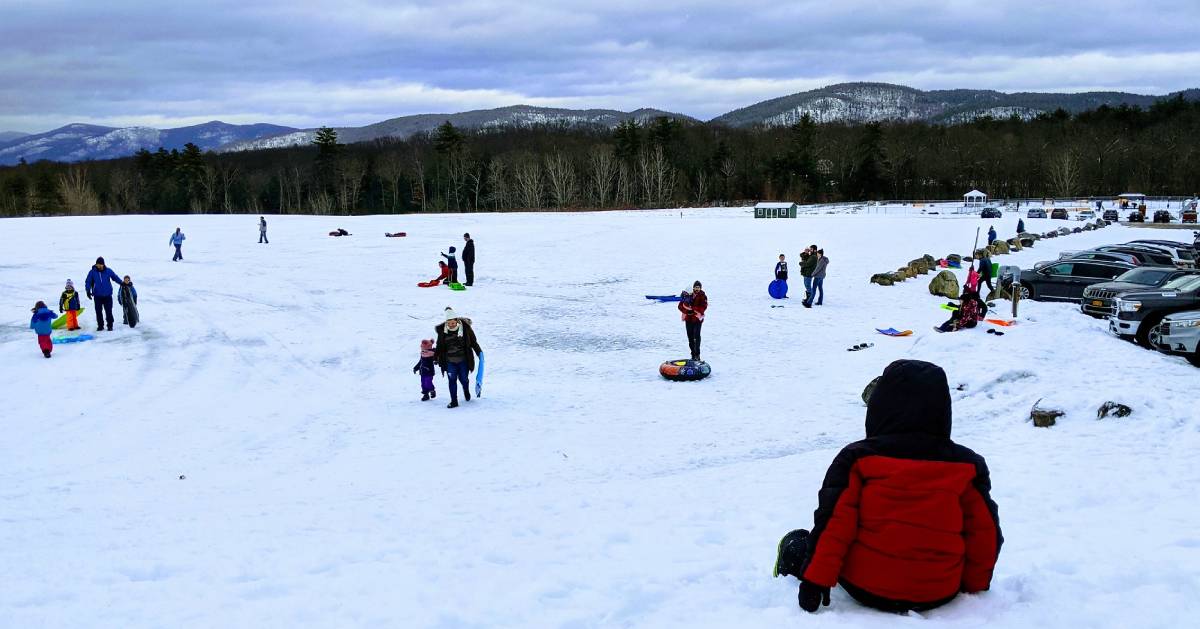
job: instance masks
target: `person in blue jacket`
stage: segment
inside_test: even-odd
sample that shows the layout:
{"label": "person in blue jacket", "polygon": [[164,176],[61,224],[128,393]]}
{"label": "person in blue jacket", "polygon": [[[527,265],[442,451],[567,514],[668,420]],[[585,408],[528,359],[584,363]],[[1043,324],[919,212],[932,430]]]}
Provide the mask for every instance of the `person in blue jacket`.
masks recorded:
{"label": "person in blue jacket", "polygon": [[38,344],[43,353],[45,358],[50,358],[53,345],[51,340],[52,328],[52,324],[57,315],[48,309],[47,305],[42,301],[38,301],[32,309],[33,314],[31,318],[30,328],[34,330],[38,337]]}
{"label": "person in blue jacket", "polygon": [[990,226],[987,237],[988,237],[988,244],[991,245],[997,238],[997,233],[994,228],[994,226]]}
{"label": "person in blue jacket", "polygon": [[183,242],[186,238],[179,227],[172,235],[169,241],[175,248],[175,253],[172,261],[182,260],[183,258],[181,251],[181,247]]}
{"label": "person in blue jacket", "polygon": [[97,322],[97,331],[103,331],[107,320],[107,330],[112,331],[114,321],[113,310],[113,288],[111,282],[122,283],[121,278],[106,265],[103,257],[98,257],[94,266],[89,270],[85,284],[86,293],[89,299],[94,299]]}

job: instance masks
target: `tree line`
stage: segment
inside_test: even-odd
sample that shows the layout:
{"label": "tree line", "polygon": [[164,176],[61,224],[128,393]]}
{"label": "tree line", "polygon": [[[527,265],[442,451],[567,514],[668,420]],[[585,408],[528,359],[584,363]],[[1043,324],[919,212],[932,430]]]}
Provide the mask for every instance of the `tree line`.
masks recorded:
{"label": "tree line", "polygon": [[973,187],[998,198],[1104,196],[1132,190],[1154,196],[1191,195],[1200,189],[1200,103],[1179,98],[1160,101],[1148,108],[1105,106],[1075,115],[1059,110],[1030,120],[981,118],[967,124],[945,125],[901,121],[865,124],[817,124],[805,117],[791,127],[732,128],[665,118],[620,124],[614,129],[557,125],[465,131],[446,122],[434,131],[403,140],[387,139],[348,145],[340,143],[335,130],[322,127],[310,145],[234,153],[206,153],[190,143],[181,150],[141,151],[129,158],[70,164],[44,161],[0,168],[0,216],[154,213],[295,213],[333,215],[376,213],[652,208],[738,204],[761,200],[788,200],[802,203],[896,199],[956,199]]}

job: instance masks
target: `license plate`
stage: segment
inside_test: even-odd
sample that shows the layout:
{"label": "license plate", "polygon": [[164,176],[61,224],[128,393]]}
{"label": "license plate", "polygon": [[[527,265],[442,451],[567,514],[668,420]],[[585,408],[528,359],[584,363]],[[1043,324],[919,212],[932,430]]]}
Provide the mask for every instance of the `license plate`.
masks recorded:
{"label": "license plate", "polygon": [[1102,306],[1103,302],[1100,300],[1093,300],[1090,305],[1097,306]]}

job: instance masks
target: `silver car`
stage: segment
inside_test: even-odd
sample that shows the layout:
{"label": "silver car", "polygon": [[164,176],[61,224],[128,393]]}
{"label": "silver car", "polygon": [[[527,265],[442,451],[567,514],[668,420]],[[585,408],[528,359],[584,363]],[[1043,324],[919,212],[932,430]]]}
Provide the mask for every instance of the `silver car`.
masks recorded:
{"label": "silver car", "polygon": [[1153,344],[1158,350],[1166,353],[1183,356],[1196,366],[1200,366],[1200,310],[1175,313],[1167,316],[1151,333],[1150,337]]}

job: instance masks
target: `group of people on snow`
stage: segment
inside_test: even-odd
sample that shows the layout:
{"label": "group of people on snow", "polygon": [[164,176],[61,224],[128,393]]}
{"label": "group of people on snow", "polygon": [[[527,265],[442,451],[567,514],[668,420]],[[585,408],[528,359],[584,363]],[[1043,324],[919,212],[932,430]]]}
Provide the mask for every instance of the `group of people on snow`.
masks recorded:
{"label": "group of people on snow", "polygon": [[[823,305],[824,290],[823,283],[826,276],[829,259],[824,255],[824,251],[813,244],[803,250],[800,254],[801,261],[800,267],[805,289],[805,296],[801,305],[810,309],[814,304],[818,306]],[[788,277],[788,268],[785,254],[780,253],[775,269],[775,279],[787,282]]]}
{"label": "group of people on snow", "polygon": [[[140,320],[137,308],[137,291],[130,276],[121,277],[105,264],[104,257],[98,257],[86,276],[85,287],[87,298],[93,301],[97,323],[97,331],[112,331],[115,319],[113,313],[113,283],[117,285],[117,303],[122,306],[123,323],[134,328]],[[44,301],[38,300],[32,310],[30,327],[37,334],[39,347],[46,358],[50,358],[53,346],[51,338],[54,322],[59,316],[47,306]],[[64,327],[69,331],[81,330],[78,320],[78,312],[82,310],[81,301],[71,279],[67,279],[58,303],[59,310],[65,315]]]}
{"label": "group of people on snow", "polygon": [[[456,255],[456,246],[449,246],[448,253],[443,252],[439,255],[446,260],[438,262],[441,269],[441,275],[431,282],[442,282],[446,284],[459,283],[458,269],[459,265]],[[475,261],[475,244],[469,233],[464,233],[463,237],[465,242],[462,253],[462,261],[465,273],[465,279],[464,286],[473,286],[474,274],[473,269]]]}

